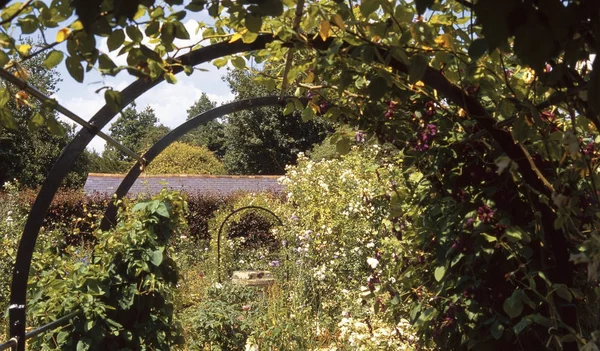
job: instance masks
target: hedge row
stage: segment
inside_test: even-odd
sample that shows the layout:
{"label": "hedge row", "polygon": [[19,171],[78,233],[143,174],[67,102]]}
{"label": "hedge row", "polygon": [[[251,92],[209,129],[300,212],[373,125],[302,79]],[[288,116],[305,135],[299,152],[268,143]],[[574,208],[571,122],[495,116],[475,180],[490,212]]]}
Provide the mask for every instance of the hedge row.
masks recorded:
{"label": "hedge row", "polygon": [[[70,190],[61,190],[56,195],[51,204],[43,225],[47,230],[60,230],[64,232],[68,243],[75,244],[94,241],[92,234],[111,198],[107,195],[97,194],[87,196],[80,191]],[[188,226],[188,236],[200,240],[209,240],[208,221],[218,209],[227,206],[232,206],[242,193],[224,196],[220,195],[210,195],[199,193],[192,193],[187,196],[189,211],[187,216]],[[229,227],[230,237],[244,236],[244,233],[255,238],[270,238],[269,232],[271,221],[249,211]],[[19,195],[19,208],[22,216],[26,216],[36,197],[36,190],[23,190]],[[7,195],[0,193],[0,202]]]}

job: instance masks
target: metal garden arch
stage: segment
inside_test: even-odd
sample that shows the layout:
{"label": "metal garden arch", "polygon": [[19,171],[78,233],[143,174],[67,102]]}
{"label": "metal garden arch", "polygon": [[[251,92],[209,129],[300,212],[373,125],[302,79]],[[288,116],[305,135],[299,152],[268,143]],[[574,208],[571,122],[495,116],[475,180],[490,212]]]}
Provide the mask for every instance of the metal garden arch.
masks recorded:
{"label": "metal garden arch", "polygon": [[[9,311],[9,330],[11,339],[0,346],[0,350],[11,346],[18,351],[25,350],[25,338],[34,336],[32,332],[26,334],[26,288],[33,252],[42,223],[54,196],[64,178],[94,136],[99,135],[122,151],[135,158],[138,162],[125,177],[116,192],[117,197],[123,197],[141,173],[141,166],[149,162],[168,146],[189,131],[203,123],[232,112],[263,106],[277,105],[288,100],[278,97],[263,97],[234,102],[206,112],[186,122],[171,132],[158,142],[145,154],[143,158],[124,147],[102,133],[101,129],[118,114],[106,104],[87,122],[61,105],[56,106],[57,111],[70,118],[83,126],[72,141],[63,151],[44,182],[29,213],[19,244],[12,281]],[[182,66],[176,66],[172,73],[177,74],[183,71],[183,66],[195,66],[225,56],[263,49],[275,39],[270,35],[260,35],[252,44],[239,41],[232,43],[220,43],[194,50],[177,58]],[[127,106],[137,98],[164,80],[164,76],[152,81],[139,79],[121,91],[123,106]],[[0,68],[0,77],[25,90],[41,101],[50,100],[49,98],[22,80]],[[106,211],[106,216],[102,224],[102,228],[109,228],[114,222],[116,208],[111,204]],[[56,321],[37,330],[37,334],[49,329],[49,325],[57,326]],[[65,320],[69,315],[60,319]]]}

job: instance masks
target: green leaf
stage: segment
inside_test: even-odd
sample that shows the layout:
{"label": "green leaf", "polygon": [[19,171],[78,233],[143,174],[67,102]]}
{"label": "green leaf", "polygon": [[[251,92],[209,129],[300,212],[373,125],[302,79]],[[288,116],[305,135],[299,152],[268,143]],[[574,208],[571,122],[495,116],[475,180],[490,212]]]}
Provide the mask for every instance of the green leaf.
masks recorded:
{"label": "green leaf", "polygon": [[232,65],[236,68],[241,70],[245,68],[246,67],[246,63],[244,58],[240,56],[236,56],[231,59],[231,61]]}
{"label": "green leaf", "polygon": [[573,297],[569,289],[566,285],[562,284],[554,284],[553,288],[554,288],[557,295],[563,299],[569,302],[572,302]]}
{"label": "green leaf", "polygon": [[146,202],[140,202],[136,204],[135,204],[132,209],[132,212],[137,212],[145,210],[148,206],[148,203]]}
{"label": "green leaf", "polygon": [[508,19],[512,17],[511,15],[515,9],[517,2],[516,0],[505,0],[501,1],[491,0],[483,0],[477,2],[475,5],[475,10],[477,18],[482,24],[482,32],[487,44],[489,51],[492,51],[506,43],[506,41],[510,34]]}
{"label": "green leaf", "polygon": [[489,242],[493,242],[497,241],[497,238],[494,236],[488,235],[490,234],[481,233],[481,234],[484,238],[485,240]]}
{"label": "green leaf", "polygon": [[32,118],[28,121],[28,127],[31,131],[35,131],[42,127],[45,123],[45,120],[43,116],[39,113],[35,113]]}
{"label": "green leaf", "polygon": [[67,70],[69,73],[77,82],[82,83],[84,78],[84,70],[82,65],[80,61],[72,56],[68,56],[66,60],[66,64]]}
{"label": "green leaf", "polygon": [[434,278],[439,282],[442,280],[446,272],[446,267],[444,266],[439,266],[435,269],[434,274]]}
{"label": "green leaf", "polygon": [[177,80],[174,74],[166,72],[164,75],[166,81],[171,84],[175,84],[177,81]]}
{"label": "green leaf", "polygon": [[179,39],[186,40],[190,39],[190,35],[186,28],[185,27],[181,22],[173,22],[175,29],[175,37]]}
{"label": "green leaf", "polygon": [[157,21],[151,21],[146,28],[145,31],[146,36],[151,37],[153,37],[159,32],[160,28],[160,23]]}
{"label": "green leaf", "polygon": [[245,15],[245,25],[247,29],[251,32],[255,33],[259,33],[260,30],[262,26],[262,18],[258,16],[253,15],[249,13]]}
{"label": "green leaf", "polygon": [[108,48],[111,52],[121,47],[124,42],[125,38],[125,34],[122,29],[118,29],[114,31],[113,31],[107,40],[107,46]]}
{"label": "green leaf", "polygon": [[350,152],[351,148],[351,142],[349,138],[343,137],[337,141],[336,144],[336,150],[339,154],[344,155],[348,154]]}
{"label": "green leaf", "polygon": [[76,351],[85,351],[89,350],[90,346],[88,343],[87,343],[82,339],[77,342]]}
{"label": "green leaf", "polygon": [[520,321],[520,322],[513,326],[513,331],[518,335],[530,325],[532,324],[532,321],[530,319],[526,318],[522,318]]}
{"label": "green leaf", "polygon": [[114,90],[110,89],[107,89],[104,95],[106,103],[113,111],[118,112],[123,108],[123,99],[119,91]]}
{"label": "green leaf", "polygon": [[292,114],[295,110],[295,106],[294,102],[288,102],[286,105],[285,110],[284,108],[283,115],[286,116]]}
{"label": "green leaf", "polygon": [[486,53],[488,49],[487,41],[483,38],[479,38],[479,39],[474,40],[469,47],[468,52],[469,55],[472,61],[476,61]]}
{"label": "green leaf", "polygon": [[7,88],[1,88],[0,91],[0,107],[6,105],[10,99],[10,94]]}
{"label": "green leaf", "polygon": [[176,31],[175,27],[171,22],[167,22],[162,25],[161,30],[161,38],[163,42],[168,44],[172,43],[174,38],[175,38]]}
{"label": "green leaf", "polygon": [[3,107],[1,108],[0,109],[0,125],[8,129],[15,130],[19,127],[18,126],[15,119],[11,112],[7,109]]}
{"label": "green leaf", "polygon": [[126,27],[126,33],[129,38],[133,41],[137,43],[140,43],[143,39],[143,35],[139,29],[138,26],[134,26],[132,25]]}
{"label": "green leaf", "polygon": [[166,218],[169,218],[170,216],[168,209],[165,203],[163,202],[162,201],[156,209],[155,212],[159,215]]}
{"label": "green leaf", "polygon": [[420,16],[421,15],[429,8],[434,4],[434,0],[415,0],[415,1],[417,12]]}
{"label": "green leaf", "polygon": [[70,334],[66,331],[62,331],[58,333],[56,337],[56,340],[59,345],[63,343],[69,335]]}
{"label": "green leaf", "polygon": [[55,118],[51,117],[46,119],[46,122],[47,126],[51,133],[57,136],[63,136],[67,133],[63,125],[56,120]]}
{"label": "green leaf", "polygon": [[360,11],[363,16],[367,17],[374,12],[379,8],[380,4],[379,0],[363,0],[360,5]]}
{"label": "green leaf", "polygon": [[505,235],[509,241],[514,242],[520,242],[529,243],[531,239],[529,235],[519,227],[515,226],[511,226],[513,227],[508,227],[505,231]]}
{"label": "green leaf", "polygon": [[155,51],[151,49],[144,45],[140,45],[140,49],[143,55],[150,59],[155,61],[158,62],[162,62],[162,59],[160,55]]}
{"label": "green leaf", "polygon": [[150,253],[150,262],[154,265],[158,267],[162,263],[163,259],[163,254],[162,250],[159,249]]}
{"label": "green leaf", "polygon": [[88,332],[94,327],[95,323],[95,321],[93,320],[87,320],[84,325],[84,331]]}
{"label": "green leaf", "polygon": [[10,57],[2,50],[0,50],[0,68],[2,68],[10,61]]}
{"label": "green leaf", "polygon": [[116,75],[116,74],[118,70],[116,65],[108,55],[104,54],[100,54],[98,58],[99,70],[104,74],[110,75],[112,76]]}
{"label": "green leaf", "polygon": [[47,69],[51,69],[55,67],[63,61],[64,55],[61,51],[56,50],[52,50],[46,57],[44,61],[43,62],[43,66]]}
{"label": "green leaf", "polygon": [[415,83],[423,78],[424,75],[428,66],[428,62],[427,58],[423,55],[418,54],[412,56],[410,60],[411,62],[409,69],[409,80],[411,83]]}
{"label": "green leaf", "polygon": [[38,21],[36,17],[32,15],[31,15],[26,16],[26,17],[18,19],[18,24],[21,28],[21,32],[24,34],[29,34],[33,33],[39,28]]}
{"label": "green leaf", "polygon": [[214,59],[213,64],[218,68],[219,68],[223,67],[227,65],[228,61],[226,58],[224,58]]}
{"label": "green leaf", "polygon": [[385,94],[388,90],[388,87],[387,82],[384,78],[380,77],[378,77],[372,80],[371,80],[368,86],[369,96],[370,94],[371,99],[375,100],[376,101],[381,99]]}
{"label": "green leaf", "polygon": [[494,338],[494,339],[499,340],[502,336],[504,331],[504,327],[500,322],[496,320],[492,325],[490,330],[491,334]]}
{"label": "green leaf", "polygon": [[503,308],[507,315],[512,318],[516,318],[521,314],[523,309],[523,305],[520,297],[518,291],[520,290],[515,290],[511,296],[505,300],[503,304]]}

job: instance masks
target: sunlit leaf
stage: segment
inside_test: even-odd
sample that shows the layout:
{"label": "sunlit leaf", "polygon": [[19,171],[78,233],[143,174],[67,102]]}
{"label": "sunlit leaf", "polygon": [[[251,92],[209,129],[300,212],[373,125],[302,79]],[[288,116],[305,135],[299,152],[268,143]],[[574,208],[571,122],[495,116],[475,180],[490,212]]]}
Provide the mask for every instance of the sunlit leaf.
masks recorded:
{"label": "sunlit leaf", "polygon": [[440,281],[442,280],[446,272],[446,267],[444,266],[438,266],[434,271],[434,276],[435,280],[439,282]]}
{"label": "sunlit leaf", "polygon": [[69,36],[71,32],[72,31],[68,28],[63,28],[59,30],[56,35],[56,42],[62,42],[66,40]]}
{"label": "sunlit leaf", "polygon": [[15,130],[18,128],[18,127],[17,123],[12,114],[9,110],[1,106],[0,111],[0,125],[8,129]]}
{"label": "sunlit leaf", "polygon": [[52,51],[48,53],[48,54],[43,62],[44,67],[48,69],[51,69],[55,67],[62,62],[64,56],[63,52],[56,50],[52,50]]}
{"label": "sunlit leaf", "polygon": [[107,89],[104,95],[106,104],[110,107],[113,111],[118,112],[123,108],[123,99],[119,91],[114,90],[110,89]]}
{"label": "sunlit leaf", "polygon": [[244,58],[240,56],[236,56],[231,59],[232,66],[233,65],[235,68],[240,69],[244,69],[246,66],[246,62]]}
{"label": "sunlit leaf", "polygon": [[35,113],[28,122],[28,128],[32,131],[38,130],[40,128],[45,125],[45,120],[43,116],[39,113]]}
{"label": "sunlit leaf", "polygon": [[320,25],[319,34],[322,40],[325,41],[330,35],[330,22],[326,20],[322,20]]}

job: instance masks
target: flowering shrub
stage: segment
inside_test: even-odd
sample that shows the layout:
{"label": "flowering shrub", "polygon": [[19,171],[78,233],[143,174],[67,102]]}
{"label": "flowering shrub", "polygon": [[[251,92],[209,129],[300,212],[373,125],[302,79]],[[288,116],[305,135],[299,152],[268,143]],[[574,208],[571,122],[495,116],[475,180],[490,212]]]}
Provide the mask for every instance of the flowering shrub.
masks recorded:
{"label": "flowering shrub", "polygon": [[[404,182],[402,175],[395,172],[400,161],[377,145],[355,147],[353,151],[340,159],[314,162],[301,155],[297,166],[290,167],[282,182],[286,187],[288,203],[279,209],[286,222],[284,229],[274,228],[276,235],[286,242],[286,269],[295,271],[303,289],[302,299],[309,301],[313,312],[328,316],[329,322],[327,328],[336,329],[341,318],[370,318],[366,298],[374,292],[381,282],[380,263],[383,253],[394,254],[402,250],[408,250],[409,245],[402,246],[399,240],[399,223],[395,222],[394,215],[399,209],[400,184]],[[399,317],[383,314],[383,310],[376,308],[377,312],[382,312],[381,317],[399,321]],[[350,298],[352,291],[357,292],[364,291],[358,298]],[[389,191],[390,184],[397,190]]]}

